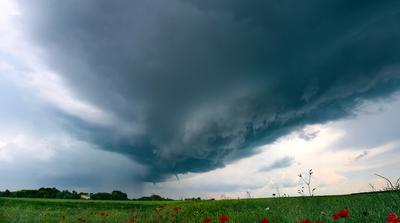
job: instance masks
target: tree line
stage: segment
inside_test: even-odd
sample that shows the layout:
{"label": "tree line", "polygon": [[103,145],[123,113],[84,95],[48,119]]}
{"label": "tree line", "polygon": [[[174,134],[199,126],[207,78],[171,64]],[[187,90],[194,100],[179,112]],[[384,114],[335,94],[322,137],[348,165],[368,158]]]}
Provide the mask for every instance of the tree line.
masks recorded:
{"label": "tree line", "polygon": [[[103,200],[129,200],[127,194],[121,191],[115,190],[110,193],[103,192],[95,193],[79,193],[74,190],[73,191],[63,190],[61,191],[55,188],[45,188],[43,187],[39,189],[11,191],[7,190],[3,191],[0,191],[0,197],[23,198],[42,198],[73,199],[80,199]],[[173,200],[168,198],[164,198],[158,195],[152,195],[147,197],[147,196],[135,199],[130,200],[153,201],[160,201]]]}
{"label": "tree line", "polygon": [[110,193],[103,193],[105,192],[97,193],[79,193],[75,191],[71,191],[65,190],[61,191],[55,188],[45,188],[41,188],[36,190],[35,189],[31,190],[25,190],[11,191],[7,190],[3,191],[0,191],[0,197],[24,198],[47,198],[70,199],[80,199],[84,196],[93,200],[128,200],[127,194],[120,191],[113,191]]}

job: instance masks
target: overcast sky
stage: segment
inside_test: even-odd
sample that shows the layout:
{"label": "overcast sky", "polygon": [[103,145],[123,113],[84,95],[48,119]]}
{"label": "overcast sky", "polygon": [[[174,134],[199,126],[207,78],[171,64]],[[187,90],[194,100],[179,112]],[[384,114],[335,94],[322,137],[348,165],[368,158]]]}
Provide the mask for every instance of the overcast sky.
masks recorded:
{"label": "overcast sky", "polygon": [[342,194],[369,190],[369,182],[379,187],[384,184],[374,173],[397,179],[400,166],[400,35],[400,1],[378,1],[372,2],[339,0],[335,2],[279,0],[249,2],[240,0],[188,0],[136,0],[132,1],[80,0],[59,1],[51,0],[1,0],[0,5],[0,163],[0,190],[46,187],[94,192],[121,189],[133,197],[155,193],[174,198],[189,197],[245,197],[248,190],[254,197],[265,197],[278,192],[296,195],[299,184],[298,173],[314,169],[316,194]]}

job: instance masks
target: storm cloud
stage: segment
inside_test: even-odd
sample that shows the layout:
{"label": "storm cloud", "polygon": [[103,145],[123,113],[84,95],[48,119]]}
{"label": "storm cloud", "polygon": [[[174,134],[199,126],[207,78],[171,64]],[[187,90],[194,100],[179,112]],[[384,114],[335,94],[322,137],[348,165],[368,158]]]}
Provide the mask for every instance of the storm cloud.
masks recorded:
{"label": "storm cloud", "polygon": [[101,109],[109,117],[109,121],[100,123],[92,122],[80,117],[65,113],[65,128],[82,139],[94,144],[100,149],[121,153],[150,169],[143,180],[150,181],[160,181],[171,175],[192,172],[202,172],[221,167],[230,162],[255,153],[255,147],[273,142],[278,138],[307,124],[323,123],[352,115],[355,107],[363,101],[388,97],[400,87],[400,20],[399,1],[353,1],[339,0],[335,2],[278,0],[267,1],[257,0],[251,2],[235,0],[226,1],[136,0],[132,1],[80,0],[61,1],[47,0],[28,1],[20,0],[22,25],[32,42],[43,50],[44,60],[77,96]]}

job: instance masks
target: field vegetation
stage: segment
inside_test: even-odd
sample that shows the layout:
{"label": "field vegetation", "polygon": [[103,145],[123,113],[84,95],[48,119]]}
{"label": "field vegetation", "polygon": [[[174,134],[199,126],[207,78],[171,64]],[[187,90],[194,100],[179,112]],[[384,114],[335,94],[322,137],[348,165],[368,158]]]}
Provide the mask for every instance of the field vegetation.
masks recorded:
{"label": "field vegetation", "polygon": [[103,222],[112,223],[136,222],[151,223],[164,223],[169,222],[196,223],[217,222],[264,223],[327,222],[349,222],[362,223],[399,222],[397,216],[400,212],[400,191],[386,191],[369,193],[335,196],[312,196],[251,199],[244,199],[195,201],[109,201],[87,200],[24,198],[0,198],[0,223],[7,223],[19,222],[24,223],[70,223],[75,222],[99,223]]}

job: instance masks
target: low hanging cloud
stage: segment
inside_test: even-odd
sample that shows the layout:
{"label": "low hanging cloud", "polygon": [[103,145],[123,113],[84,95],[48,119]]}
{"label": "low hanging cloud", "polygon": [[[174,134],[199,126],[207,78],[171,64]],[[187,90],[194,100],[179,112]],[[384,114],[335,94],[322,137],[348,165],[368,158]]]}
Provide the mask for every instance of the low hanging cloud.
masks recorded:
{"label": "low hanging cloud", "polygon": [[299,133],[299,137],[306,141],[310,141],[314,139],[318,136],[319,132],[319,130],[312,130],[306,129],[302,129]]}
{"label": "low hanging cloud", "polygon": [[77,116],[65,113],[65,128],[72,134],[95,145],[99,148],[123,154],[148,168],[148,174],[142,179],[148,181],[160,181],[171,175],[192,172],[202,172],[221,167],[232,161],[255,153],[255,147],[273,142],[279,137],[308,124],[322,123],[352,115],[355,107],[362,101],[387,97],[399,89],[400,83],[400,32],[398,28],[400,23],[399,1],[372,2],[339,0],[334,2],[309,1],[303,2],[289,0],[248,2],[236,0],[228,1],[136,0],[132,1],[80,0],[61,1],[47,0],[29,1],[19,0],[21,26],[34,44],[43,50],[43,61],[55,71],[74,95],[91,104],[116,122],[112,125],[100,125],[86,120],[84,115]]}
{"label": "low hanging cloud", "polygon": [[360,154],[355,157],[354,160],[356,161],[361,159],[368,155],[370,153],[366,150],[364,151]]}
{"label": "low hanging cloud", "polygon": [[260,171],[271,171],[276,169],[280,169],[292,166],[295,162],[295,159],[292,157],[287,156],[285,157],[284,157],[275,161],[271,164],[260,168]]}

